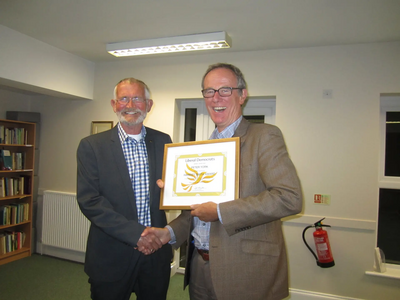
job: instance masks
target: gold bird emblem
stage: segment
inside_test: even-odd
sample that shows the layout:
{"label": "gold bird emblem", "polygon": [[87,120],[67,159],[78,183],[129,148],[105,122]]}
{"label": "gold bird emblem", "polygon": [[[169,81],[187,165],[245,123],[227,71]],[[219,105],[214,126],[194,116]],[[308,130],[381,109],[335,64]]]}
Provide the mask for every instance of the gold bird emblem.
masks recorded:
{"label": "gold bird emblem", "polygon": [[188,184],[182,183],[181,184],[184,190],[190,192],[193,186],[198,184],[201,183],[209,183],[213,181],[215,176],[217,172],[213,174],[209,175],[206,175],[206,172],[202,172],[200,173],[194,169],[190,168],[188,164],[186,164],[187,170],[185,170],[185,172],[189,181],[191,181],[192,182]]}

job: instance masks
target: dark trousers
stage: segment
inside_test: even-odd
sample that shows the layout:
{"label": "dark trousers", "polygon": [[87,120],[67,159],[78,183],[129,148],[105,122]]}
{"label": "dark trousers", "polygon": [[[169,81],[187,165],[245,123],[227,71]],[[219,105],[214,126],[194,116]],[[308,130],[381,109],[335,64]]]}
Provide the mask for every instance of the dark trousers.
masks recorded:
{"label": "dark trousers", "polygon": [[136,295],[138,300],[165,300],[166,298],[170,277],[170,260],[165,259],[165,253],[159,253],[157,250],[155,253],[147,256],[141,255],[140,259],[136,262],[132,262],[126,275],[120,281],[110,282],[97,281],[89,278],[89,282],[91,285],[91,299],[96,300],[129,300],[129,299],[133,291]]}

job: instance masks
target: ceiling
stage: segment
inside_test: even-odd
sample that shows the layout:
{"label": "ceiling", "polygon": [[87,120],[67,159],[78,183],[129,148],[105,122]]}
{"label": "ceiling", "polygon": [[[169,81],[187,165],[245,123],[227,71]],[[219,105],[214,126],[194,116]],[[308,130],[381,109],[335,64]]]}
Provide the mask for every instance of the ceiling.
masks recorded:
{"label": "ceiling", "polygon": [[225,31],[231,36],[233,44],[232,49],[215,51],[241,51],[338,45],[360,43],[400,41],[400,0],[242,0],[104,0],[0,0],[0,24],[55,47],[94,62],[119,60],[106,52],[106,43],[211,32]]}

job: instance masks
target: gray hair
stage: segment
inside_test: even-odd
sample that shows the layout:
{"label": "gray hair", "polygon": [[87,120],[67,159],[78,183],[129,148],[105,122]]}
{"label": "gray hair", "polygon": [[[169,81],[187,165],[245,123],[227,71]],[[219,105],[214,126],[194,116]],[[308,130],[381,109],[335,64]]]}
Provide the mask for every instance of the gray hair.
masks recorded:
{"label": "gray hair", "polygon": [[144,88],[146,100],[151,99],[151,95],[149,87],[142,81],[131,77],[130,78],[126,78],[121,80],[115,85],[114,92],[114,98],[112,99],[116,99],[117,97],[117,88],[119,84],[125,82],[131,84],[136,83],[140,85]]}
{"label": "gray hair", "polygon": [[[206,76],[212,71],[220,68],[227,69],[232,71],[236,77],[237,81],[237,87],[241,89],[247,89],[247,84],[242,73],[239,68],[231,64],[223,63],[215,63],[217,64],[210,65],[207,70],[202,79],[202,83],[201,84],[203,90],[204,88],[204,81]],[[242,90],[239,90],[239,94],[242,95]]]}

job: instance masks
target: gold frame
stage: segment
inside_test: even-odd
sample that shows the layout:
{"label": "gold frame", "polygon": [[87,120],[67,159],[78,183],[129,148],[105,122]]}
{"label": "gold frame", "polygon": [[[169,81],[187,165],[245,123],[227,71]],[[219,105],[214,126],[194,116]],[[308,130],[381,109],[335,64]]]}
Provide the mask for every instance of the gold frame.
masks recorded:
{"label": "gold frame", "polygon": [[175,209],[188,210],[192,204],[199,204],[211,201],[216,203],[220,203],[237,199],[239,195],[240,140],[239,137],[232,138],[170,144],[166,144],[164,148],[164,157],[162,178],[165,186],[161,190],[160,205],[160,209],[164,210]]}
{"label": "gold frame", "polygon": [[113,128],[114,124],[113,121],[92,121],[91,126],[91,134],[96,134]]}

